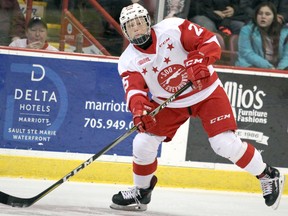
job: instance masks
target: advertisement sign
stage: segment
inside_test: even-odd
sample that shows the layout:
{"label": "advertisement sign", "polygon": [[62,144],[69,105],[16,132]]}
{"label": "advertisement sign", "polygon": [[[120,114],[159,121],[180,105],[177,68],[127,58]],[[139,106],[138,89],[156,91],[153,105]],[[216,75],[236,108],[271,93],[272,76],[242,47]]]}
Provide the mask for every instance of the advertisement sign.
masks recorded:
{"label": "advertisement sign", "polygon": [[[0,148],[14,150],[29,150],[95,154],[111,143],[118,137],[124,134],[133,125],[131,113],[127,109],[121,79],[118,73],[116,60],[73,55],[51,54],[47,55],[36,53],[30,56],[24,51],[20,54],[16,52],[0,52],[0,132]],[[228,70],[216,68],[233,109],[238,126],[237,134],[241,139],[254,145],[262,154],[265,162],[277,167],[288,167],[288,98],[287,74],[280,75],[254,71]],[[199,119],[192,118],[188,123],[190,127],[181,132],[177,139],[160,147],[159,156],[183,162],[231,163],[230,161],[215,154],[210,145],[206,134]],[[106,155],[132,156],[132,141],[136,132],[108,152]],[[179,154],[179,145],[183,151],[183,155]]]}
{"label": "advertisement sign", "polygon": [[[254,72],[248,73],[221,73],[221,69],[219,69],[219,76],[222,81],[225,90],[231,103],[238,126],[237,134],[241,139],[254,145],[262,153],[265,162],[273,164],[273,166],[288,167],[288,115],[288,76],[285,78],[273,75],[258,75]],[[186,161],[195,161],[219,163],[231,163],[230,161],[215,154],[208,141],[208,138],[202,127],[201,123],[197,118],[190,121],[189,137],[187,146]]]}
{"label": "advertisement sign", "polygon": [[[117,63],[96,61],[92,59],[78,60],[60,59],[58,53],[58,58],[40,57],[0,54],[0,98],[1,102],[0,109],[0,148],[64,152],[87,153],[95,154],[133,126],[132,117],[126,106],[121,79],[118,74]],[[127,156],[131,156],[131,149],[133,134],[131,136],[107,153]]]}

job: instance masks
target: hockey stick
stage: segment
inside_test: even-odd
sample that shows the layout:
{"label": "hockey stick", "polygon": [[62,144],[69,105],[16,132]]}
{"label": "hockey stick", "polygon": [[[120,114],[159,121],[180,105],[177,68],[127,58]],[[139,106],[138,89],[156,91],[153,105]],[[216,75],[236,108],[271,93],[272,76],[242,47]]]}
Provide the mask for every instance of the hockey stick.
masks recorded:
{"label": "hockey stick", "polygon": [[[137,130],[137,126],[133,126],[132,128],[122,135],[117,138],[110,144],[103,148],[103,149],[81,164],[62,178],[48,188],[44,190],[44,191],[33,197],[29,198],[22,198],[13,196],[0,191],[0,203],[1,203],[12,206],[13,207],[28,207],[32,205],[39,200],[55,189],[70,178],[86,167],[94,161],[99,157],[128,137],[135,131]],[[157,114],[170,103],[175,100],[178,96],[191,86],[193,84],[189,81],[184,87],[180,89],[173,95],[160,105],[152,111],[149,115],[155,116]]]}

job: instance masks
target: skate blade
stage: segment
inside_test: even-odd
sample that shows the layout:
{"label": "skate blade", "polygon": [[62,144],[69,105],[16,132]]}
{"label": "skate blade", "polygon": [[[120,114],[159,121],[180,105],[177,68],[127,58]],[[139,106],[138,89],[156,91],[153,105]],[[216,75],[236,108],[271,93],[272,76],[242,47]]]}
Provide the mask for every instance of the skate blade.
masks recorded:
{"label": "skate blade", "polygon": [[145,204],[134,204],[126,206],[119,205],[112,203],[110,206],[110,208],[116,210],[131,211],[146,211],[147,209],[147,205]]}
{"label": "skate blade", "polygon": [[271,207],[274,211],[275,210],[278,208],[282,195],[284,187],[285,180],[285,176],[281,173],[280,172],[279,183],[279,188],[280,186],[279,190],[280,188],[279,193],[279,195],[276,201]]}

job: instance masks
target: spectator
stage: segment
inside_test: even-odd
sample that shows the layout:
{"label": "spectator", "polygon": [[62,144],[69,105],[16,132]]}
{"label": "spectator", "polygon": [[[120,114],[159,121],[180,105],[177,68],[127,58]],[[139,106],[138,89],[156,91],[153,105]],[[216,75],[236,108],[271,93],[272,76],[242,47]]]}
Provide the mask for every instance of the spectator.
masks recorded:
{"label": "spectator", "polygon": [[9,46],[12,47],[17,47],[34,49],[38,49],[54,51],[58,51],[55,47],[51,46],[47,41],[47,25],[43,20],[41,17],[34,16],[29,22],[27,26],[26,33],[26,37],[28,38],[14,40]]}
{"label": "spectator", "polygon": [[8,46],[13,40],[21,38],[25,36],[25,19],[20,9],[20,8],[19,4],[17,0],[0,0],[0,45],[3,45]]}
{"label": "spectator", "polygon": [[277,20],[277,14],[276,9],[273,3],[269,2],[264,2],[256,7],[254,18],[252,22],[242,28],[239,36],[238,47],[238,58],[235,64],[237,66],[249,67],[268,68],[273,69],[275,68],[288,70],[288,28],[281,25]]}
{"label": "spectator", "polygon": [[279,23],[283,25],[288,23],[288,0],[252,0],[254,1],[249,1],[251,5],[252,9],[251,11],[250,9],[250,15],[253,14],[254,10],[257,6],[258,5],[263,2],[271,2],[275,5],[277,13],[277,19]]}
{"label": "spectator", "polygon": [[[207,0],[203,1],[197,0],[192,0],[191,5],[192,9],[194,4],[197,5],[198,10],[196,12],[196,16],[190,17],[189,16],[189,20],[202,26],[206,28],[211,31],[215,32],[219,31],[229,35],[232,34],[239,34],[241,27],[245,25],[245,20],[246,22],[247,17],[244,12],[241,11],[239,5],[239,0]],[[192,15],[190,12],[190,16]]]}

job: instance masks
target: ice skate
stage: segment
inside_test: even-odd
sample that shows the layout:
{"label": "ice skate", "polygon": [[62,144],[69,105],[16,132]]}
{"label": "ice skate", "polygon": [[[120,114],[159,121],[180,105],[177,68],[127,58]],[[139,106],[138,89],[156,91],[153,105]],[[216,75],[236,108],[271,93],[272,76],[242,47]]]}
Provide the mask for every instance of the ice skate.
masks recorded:
{"label": "ice skate", "polygon": [[157,182],[157,177],[153,176],[150,183],[150,187],[146,189],[136,188],[138,187],[133,187],[132,189],[125,191],[121,191],[117,194],[113,195],[112,200],[113,203],[110,206],[110,208],[118,210],[133,211],[143,211],[147,210],[147,204],[150,203],[151,199],[152,191],[154,188]]}
{"label": "ice skate", "polygon": [[282,195],[285,180],[285,176],[279,172],[279,170],[269,166],[267,166],[263,173],[263,176],[257,178],[260,180],[260,181],[263,193],[263,196],[265,200],[265,204],[275,210],[277,209]]}

